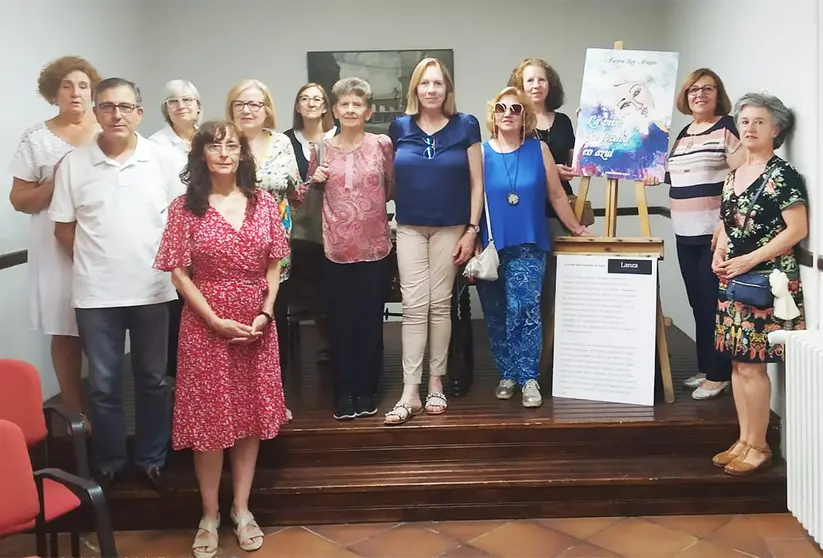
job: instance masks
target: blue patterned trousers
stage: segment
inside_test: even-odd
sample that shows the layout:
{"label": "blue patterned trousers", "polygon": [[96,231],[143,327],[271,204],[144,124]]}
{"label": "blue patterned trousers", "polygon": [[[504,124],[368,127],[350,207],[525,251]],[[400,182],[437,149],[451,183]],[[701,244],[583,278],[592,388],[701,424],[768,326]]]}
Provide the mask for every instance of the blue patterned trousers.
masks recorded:
{"label": "blue patterned trousers", "polygon": [[489,335],[492,355],[503,379],[516,381],[522,386],[529,379],[537,379],[539,374],[539,362],[542,345],[541,292],[546,263],[546,253],[533,244],[523,244],[504,248],[499,251],[500,266],[498,281],[477,281],[477,287]]}

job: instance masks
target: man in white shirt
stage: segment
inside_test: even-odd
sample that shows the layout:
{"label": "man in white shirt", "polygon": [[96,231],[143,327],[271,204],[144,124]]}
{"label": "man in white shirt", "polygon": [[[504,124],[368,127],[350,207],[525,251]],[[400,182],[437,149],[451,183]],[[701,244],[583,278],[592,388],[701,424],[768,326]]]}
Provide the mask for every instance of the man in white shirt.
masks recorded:
{"label": "man in white shirt", "polygon": [[106,489],[127,466],[126,431],[121,394],[126,330],[130,336],[132,370],[134,375],[136,406],[135,466],[157,491],[165,488],[164,468],[171,424],[171,395],[166,380],[168,325],[167,303],[176,297],[169,274],[156,271],[152,266],[166,222],[166,210],[171,201],[185,190],[179,178],[179,164],[169,151],[135,133],[143,112],[139,90],[132,82],[112,77],[101,82],[94,91],[94,111],[102,130],[94,141],[69,153],[58,165],[49,216],[55,223],[55,235],[61,247],[73,258],[72,295],[81,341],[89,362],[89,408],[92,427],[92,464],[96,480]]}

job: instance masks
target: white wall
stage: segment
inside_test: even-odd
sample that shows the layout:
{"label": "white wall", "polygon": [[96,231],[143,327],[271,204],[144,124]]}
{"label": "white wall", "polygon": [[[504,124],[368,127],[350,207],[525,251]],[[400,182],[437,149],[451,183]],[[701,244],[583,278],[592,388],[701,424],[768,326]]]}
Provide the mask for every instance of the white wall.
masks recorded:
{"label": "white wall", "polygon": [[[688,2],[671,2],[667,12],[670,48],[681,52],[681,71],[683,75],[698,67],[711,67],[721,76],[733,101],[746,92],[766,90],[782,99],[796,114],[799,124],[792,140],[779,154],[794,164],[805,177],[810,198],[811,214],[811,232],[805,247],[818,255],[823,247],[823,201],[820,190],[823,167],[820,156],[823,143],[822,103],[819,95],[823,88],[823,44],[818,43],[819,32],[823,29],[823,14],[816,0],[789,0],[779,10],[780,28],[786,31],[779,39],[761,31],[769,27],[769,20],[778,16],[773,0],[692,0]],[[821,297],[821,275],[816,269],[802,268],[806,315],[809,328],[816,328],[823,313]],[[773,381],[772,407],[782,416],[785,404],[782,373],[776,365],[769,370]],[[684,116],[678,124],[685,124],[687,120]]]}
{"label": "white wall", "polygon": [[[10,159],[24,130],[39,120],[51,118],[55,113],[54,108],[37,95],[37,78],[42,67],[53,59],[70,54],[86,57],[106,77],[120,72],[132,76],[144,76],[144,59],[136,47],[142,38],[142,21],[139,16],[137,3],[122,1],[77,0],[67,3],[44,0],[30,0],[23,2],[3,2],[3,32],[0,36],[0,50],[7,54],[0,59],[0,75],[4,76],[3,100],[5,109],[0,112],[0,178],[2,197],[0,201],[0,253],[27,248],[29,217],[15,212],[7,200],[12,178],[7,171]],[[38,333],[29,330],[27,291],[27,265],[0,271],[0,358],[17,358],[31,362],[41,370],[45,398],[59,392],[51,365],[47,339]],[[82,19],[83,24],[69,23],[76,18]]]}

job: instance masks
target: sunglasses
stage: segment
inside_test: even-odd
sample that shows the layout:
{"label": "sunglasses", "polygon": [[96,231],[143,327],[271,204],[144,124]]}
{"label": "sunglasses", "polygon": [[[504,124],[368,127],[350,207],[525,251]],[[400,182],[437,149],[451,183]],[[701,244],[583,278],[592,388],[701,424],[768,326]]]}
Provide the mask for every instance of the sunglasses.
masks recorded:
{"label": "sunglasses", "polygon": [[497,102],[494,106],[494,112],[497,114],[506,114],[507,112],[515,116],[519,116],[523,113],[524,107],[521,103],[514,103],[510,105],[501,102]]}

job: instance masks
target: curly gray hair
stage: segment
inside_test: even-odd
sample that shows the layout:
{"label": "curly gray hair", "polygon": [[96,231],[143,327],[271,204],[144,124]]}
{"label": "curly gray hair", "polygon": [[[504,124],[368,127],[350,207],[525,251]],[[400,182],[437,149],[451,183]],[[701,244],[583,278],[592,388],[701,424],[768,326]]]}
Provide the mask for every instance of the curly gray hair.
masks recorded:
{"label": "curly gray hair", "polygon": [[747,93],[740,98],[736,103],[733,110],[733,114],[735,122],[739,127],[739,120],[740,112],[747,106],[765,108],[771,115],[778,132],[777,136],[773,139],[773,147],[776,149],[780,147],[792,131],[795,125],[795,118],[794,114],[778,97],[770,95],[766,93]]}
{"label": "curly gray hair", "polygon": [[372,90],[370,84],[366,81],[360,78],[354,77],[342,79],[336,82],[332,88],[331,95],[333,104],[337,102],[341,97],[348,95],[353,95],[364,98],[368,107],[372,105]]}

